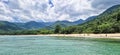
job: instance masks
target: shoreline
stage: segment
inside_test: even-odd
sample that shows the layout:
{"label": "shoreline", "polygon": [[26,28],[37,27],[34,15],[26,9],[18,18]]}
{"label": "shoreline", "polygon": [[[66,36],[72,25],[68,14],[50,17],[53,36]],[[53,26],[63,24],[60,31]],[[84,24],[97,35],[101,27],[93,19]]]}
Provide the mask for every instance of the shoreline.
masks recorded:
{"label": "shoreline", "polygon": [[31,35],[0,35],[1,36],[49,36],[52,37],[50,36],[58,37],[56,36],[61,37],[78,37],[91,38],[111,38],[120,39],[120,33],[113,33],[109,34],[43,34]]}
{"label": "shoreline", "polygon": [[54,36],[67,37],[77,37],[90,38],[111,38],[120,39],[120,33],[117,33],[113,34],[54,34],[42,35],[41,34],[37,36]]}

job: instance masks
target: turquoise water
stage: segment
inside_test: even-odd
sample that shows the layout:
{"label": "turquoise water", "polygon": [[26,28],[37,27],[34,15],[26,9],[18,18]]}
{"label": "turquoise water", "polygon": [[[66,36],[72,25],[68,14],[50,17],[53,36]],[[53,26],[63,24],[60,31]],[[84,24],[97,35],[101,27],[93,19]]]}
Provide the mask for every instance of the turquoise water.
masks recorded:
{"label": "turquoise water", "polygon": [[45,37],[40,36],[42,37],[34,36],[0,36],[0,55],[120,55],[120,40],[118,39],[119,40],[111,39],[100,39],[84,38],[80,38],[64,37],[47,37],[43,36]]}

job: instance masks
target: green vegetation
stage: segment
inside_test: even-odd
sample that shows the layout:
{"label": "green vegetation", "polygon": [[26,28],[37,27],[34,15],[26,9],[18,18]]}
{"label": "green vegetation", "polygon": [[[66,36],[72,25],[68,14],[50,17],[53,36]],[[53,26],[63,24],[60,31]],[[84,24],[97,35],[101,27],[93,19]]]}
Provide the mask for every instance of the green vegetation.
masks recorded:
{"label": "green vegetation", "polygon": [[120,5],[115,5],[117,6],[114,6],[107,10],[103,13],[95,18],[94,20],[90,21],[87,22],[76,26],[72,26],[64,29],[66,30],[66,31],[62,33],[67,33],[65,32],[72,33],[120,33]]}
{"label": "green vegetation", "polygon": [[56,25],[54,32],[55,33],[57,34],[60,33],[61,29],[61,26],[60,25]]}
{"label": "green vegetation", "polygon": [[20,28],[16,25],[12,23],[5,21],[0,21],[0,33],[2,31],[6,31],[17,30],[21,30],[21,28]]}
{"label": "green vegetation", "polygon": [[[96,17],[94,17],[96,18],[90,21],[88,21],[82,24],[72,26],[66,27],[62,27],[65,25],[60,24],[56,24],[54,29],[48,29],[50,30],[46,29],[34,30],[29,30],[15,31],[16,30],[20,29],[21,28],[17,28],[17,29],[13,27],[18,27],[14,25],[15,26],[4,25],[7,26],[8,30],[10,29],[10,30],[14,29],[14,31],[10,31],[8,33],[6,29],[6,31],[2,31],[6,28],[2,27],[0,27],[0,34],[7,34],[11,35],[24,34],[55,34],[53,33],[58,34],[67,34],[78,33],[76,34],[81,33],[120,33],[120,5],[115,5],[117,6],[114,6],[110,8],[101,14]],[[5,23],[0,23],[0,26],[3,26],[4,24]],[[67,23],[68,25],[68,22]]]}

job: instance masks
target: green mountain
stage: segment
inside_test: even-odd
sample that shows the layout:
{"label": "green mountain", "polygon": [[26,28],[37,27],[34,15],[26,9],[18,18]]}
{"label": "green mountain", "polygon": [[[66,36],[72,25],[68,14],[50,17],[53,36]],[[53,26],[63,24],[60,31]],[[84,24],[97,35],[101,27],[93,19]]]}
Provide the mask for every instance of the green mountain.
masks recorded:
{"label": "green mountain", "polygon": [[72,26],[85,23],[86,22],[90,21],[96,18],[98,16],[93,16],[89,17],[85,20],[80,19],[76,21],[72,22],[66,21],[57,21],[49,26],[45,27],[45,29],[50,29],[48,30],[53,29],[58,25],[60,25],[60,26],[65,28],[66,27]]}
{"label": "green mountain", "polygon": [[5,21],[0,21],[0,31],[10,31],[17,30],[21,30],[23,28],[18,27],[16,24]]}
{"label": "green mountain", "polygon": [[92,16],[88,18],[87,18],[84,23],[95,19],[97,16]]}
{"label": "green mountain", "polygon": [[48,30],[52,29],[55,29],[56,26],[59,25],[62,27],[67,27],[80,24],[84,22],[85,21],[81,19],[79,20],[74,22],[66,21],[57,21],[50,25],[46,27],[44,28],[46,29],[50,29]]}
{"label": "green mountain", "polygon": [[15,24],[23,29],[28,30],[35,30],[39,29],[44,28],[54,23],[50,22],[42,22],[30,21],[31,22],[21,23],[15,23],[14,21],[14,25]]}
{"label": "green mountain", "polygon": [[[114,6],[106,10],[105,12],[99,15],[96,19],[90,22],[88,22],[82,25],[83,27],[86,28],[86,32],[88,30],[91,30],[87,32],[94,32],[94,33],[114,33],[114,32],[120,32],[120,5],[116,5],[116,6]],[[87,26],[89,26],[87,27]],[[88,28],[89,27],[89,28]]]}
{"label": "green mountain", "polygon": [[64,32],[73,33],[120,33],[120,5],[116,5],[112,7],[106,10],[106,11],[99,15],[94,19],[90,21],[86,22],[82,24],[76,25],[78,26],[73,26],[66,28],[65,29],[63,32],[64,34]]}
{"label": "green mountain", "polygon": [[42,28],[46,26],[44,23],[40,22],[30,21],[31,22],[23,23],[25,24],[21,27],[24,27],[26,29],[37,29]]}
{"label": "green mountain", "polygon": [[[38,22],[32,21],[24,23],[8,22],[6,21],[0,21],[0,30],[5,31],[19,30],[33,30],[42,29],[46,29],[51,30],[49,29],[54,29],[56,25],[61,25],[59,26],[66,27],[76,25],[84,23],[86,20],[84,20],[80,19],[80,20],[74,22],[64,21],[48,22]],[[90,20],[92,19],[87,18]]]}
{"label": "green mountain", "polygon": [[66,21],[59,21],[55,22],[55,23],[50,26],[52,27],[56,27],[54,26],[59,25],[63,27],[67,27],[73,25],[72,22]]}

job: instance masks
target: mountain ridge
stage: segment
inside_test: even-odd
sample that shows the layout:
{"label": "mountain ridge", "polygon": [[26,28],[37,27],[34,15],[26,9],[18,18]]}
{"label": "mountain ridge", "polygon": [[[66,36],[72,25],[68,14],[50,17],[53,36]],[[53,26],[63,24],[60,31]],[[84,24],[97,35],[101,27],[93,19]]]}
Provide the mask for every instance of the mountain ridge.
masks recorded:
{"label": "mountain ridge", "polygon": [[[21,22],[8,22],[8,21],[0,21],[2,23],[2,22],[7,22],[6,24],[3,24],[7,26],[7,25],[10,25],[10,27],[16,26],[16,28],[14,28],[15,30],[18,29],[19,30],[20,29],[20,30],[23,29],[23,30],[26,30],[27,29],[27,30],[36,30],[36,29],[42,29],[45,28],[45,29],[54,29],[56,25],[61,25],[62,27],[68,27],[68,26],[78,25],[78,24],[81,24],[85,22],[86,21],[81,19],[80,20],[74,21],[74,22],[66,21],[65,19],[64,21],[56,21],[56,22],[36,22],[36,21],[30,21],[25,23],[21,23]],[[8,29],[14,30],[12,28],[8,28]],[[3,28],[4,31],[4,28],[7,28],[5,27]],[[2,28],[0,30],[2,30]],[[6,30],[8,30],[6,29]],[[2,27],[2,26],[1,27]]]}

